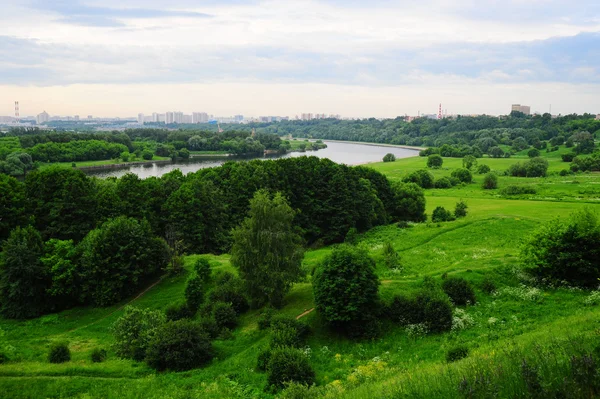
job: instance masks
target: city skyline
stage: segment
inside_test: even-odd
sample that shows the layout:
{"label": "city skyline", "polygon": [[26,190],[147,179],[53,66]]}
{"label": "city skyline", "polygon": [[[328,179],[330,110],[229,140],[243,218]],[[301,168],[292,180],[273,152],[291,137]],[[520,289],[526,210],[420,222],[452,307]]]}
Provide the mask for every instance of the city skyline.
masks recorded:
{"label": "city skyline", "polygon": [[600,4],[593,0],[581,0],[576,6],[565,0],[508,0],[483,4],[469,0],[425,0],[419,3],[385,0],[366,2],[330,0],[284,1],[227,0],[223,1],[160,0],[67,0],[44,2],[36,0],[10,1],[2,6],[3,22],[0,26],[0,52],[10,56],[0,62],[0,115],[12,115],[12,103],[21,101],[23,114],[35,115],[45,109],[54,114],[133,116],[144,110],[178,109],[188,113],[198,109],[210,109],[217,115],[294,115],[302,110],[321,110],[350,117],[393,117],[406,114],[437,113],[437,103],[448,104],[449,112],[457,114],[504,114],[508,103],[532,104],[531,112],[547,112],[551,103],[553,114],[600,113],[600,48]]}

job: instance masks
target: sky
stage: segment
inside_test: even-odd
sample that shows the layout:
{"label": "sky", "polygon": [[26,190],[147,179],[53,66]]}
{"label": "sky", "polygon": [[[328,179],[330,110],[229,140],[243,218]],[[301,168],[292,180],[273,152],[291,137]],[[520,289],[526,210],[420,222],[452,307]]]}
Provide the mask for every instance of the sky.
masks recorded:
{"label": "sky", "polygon": [[533,111],[559,113],[600,113],[600,2],[596,0],[426,0],[415,1],[369,0],[289,0],[269,1],[219,0],[0,0],[0,115],[13,115],[15,99],[20,102],[21,115],[35,115],[45,110],[52,115],[131,116],[165,111],[202,112],[222,116],[297,115],[304,112],[335,114],[350,117],[392,117],[436,112],[440,103],[449,114],[508,114],[512,103],[531,105]]}

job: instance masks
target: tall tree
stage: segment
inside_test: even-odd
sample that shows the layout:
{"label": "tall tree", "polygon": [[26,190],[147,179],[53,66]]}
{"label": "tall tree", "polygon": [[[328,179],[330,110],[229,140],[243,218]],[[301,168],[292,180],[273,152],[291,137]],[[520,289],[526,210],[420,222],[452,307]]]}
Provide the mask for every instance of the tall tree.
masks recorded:
{"label": "tall tree", "polygon": [[0,241],[8,237],[11,230],[22,223],[25,218],[24,208],[25,200],[25,192],[24,185],[14,178],[0,173]]}
{"label": "tall tree", "polygon": [[30,226],[23,228],[18,227],[12,231],[9,237],[4,243],[0,261],[0,299],[2,315],[9,318],[31,318],[41,315],[48,307],[46,291],[49,286],[49,280],[48,275],[40,259],[43,253],[43,244],[40,233]]}
{"label": "tall tree", "polygon": [[232,264],[238,268],[253,306],[258,307],[267,303],[280,308],[284,297],[294,283],[302,277],[301,263],[304,255],[301,236],[295,231],[293,224],[295,213],[281,194],[277,192],[272,198],[265,190],[258,190],[250,202],[250,208],[249,217],[244,220],[240,226],[233,231]]}

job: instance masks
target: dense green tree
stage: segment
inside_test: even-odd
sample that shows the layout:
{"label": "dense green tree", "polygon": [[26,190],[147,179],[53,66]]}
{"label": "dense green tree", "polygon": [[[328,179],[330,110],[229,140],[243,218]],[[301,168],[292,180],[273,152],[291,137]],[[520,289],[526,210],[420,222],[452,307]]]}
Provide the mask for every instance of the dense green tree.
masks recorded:
{"label": "dense green tree", "polygon": [[374,271],[375,262],[364,249],[343,245],[333,249],[332,253],[317,267],[313,280],[313,288],[316,308],[326,322],[334,328],[349,334],[360,334],[365,332],[372,323],[378,307],[378,289],[379,281]]}
{"label": "dense green tree", "polygon": [[504,156],[504,152],[500,147],[496,146],[489,149],[488,154],[493,158],[500,158]]}
{"label": "dense green tree", "polygon": [[428,156],[427,165],[430,168],[437,169],[441,168],[443,164],[443,159],[441,155],[437,154],[433,154]]}
{"label": "dense green tree", "polygon": [[383,158],[383,162],[394,162],[396,159],[395,155],[391,153],[387,153]]}
{"label": "dense green tree", "polygon": [[483,189],[496,189],[498,185],[498,178],[495,173],[489,172],[484,177],[484,179],[482,185]]}
{"label": "dense green tree", "polygon": [[411,183],[394,182],[392,185],[392,189],[394,197],[394,204],[395,206],[392,212],[392,218],[396,221],[402,220],[409,221],[421,222],[426,220],[425,210],[426,204],[424,193],[422,189],[417,184]]}
{"label": "dense green tree", "polygon": [[117,302],[134,293],[150,278],[157,275],[168,263],[170,252],[166,244],[163,240],[153,236],[149,224],[145,221],[139,222],[133,218],[119,217],[104,223],[97,229],[91,231],[80,244],[82,253],[79,271],[81,299],[85,302],[90,302],[96,305],[104,306]]}
{"label": "dense green tree", "polygon": [[29,318],[36,317],[44,313],[49,307],[46,291],[50,284],[48,273],[40,259],[43,253],[43,244],[40,234],[31,225],[23,228],[18,227],[12,231],[8,238],[3,244],[0,259],[0,302],[2,314],[8,318]]}
{"label": "dense green tree", "polygon": [[153,311],[146,309],[141,309],[131,306],[126,306],[123,315],[116,320],[111,329],[115,340],[114,347],[116,353],[119,357],[142,361],[146,356],[147,350],[153,338],[158,330],[165,322],[165,315],[160,311]]}
{"label": "dense green tree", "polygon": [[600,276],[600,225],[597,215],[588,208],[574,214],[566,221],[555,219],[534,232],[522,249],[521,258],[524,265],[536,276],[550,279],[557,282],[564,281],[580,286],[591,288],[597,287]]}
{"label": "dense green tree", "polygon": [[0,241],[6,239],[12,229],[24,223],[26,218],[25,209],[25,186],[20,182],[14,178],[0,173]]}
{"label": "dense green tree", "polygon": [[232,232],[233,242],[231,263],[238,268],[240,275],[244,282],[248,295],[251,299],[253,306],[259,307],[267,303],[277,307],[282,305],[283,298],[293,283],[299,280],[302,276],[301,265],[304,254],[301,237],[296,231],[293,225],[295,213],[281,194],[277,193],[272,197],[265,191],[258,191],[250,202],[249,217],[237,228]]}
{"label": "dense green tree", "polygon": [[60,309],[78,304],[79,288],[81,284],[78,267],[81,255],[78,247],[74,244],[72,240],[63,240],[51,239],[44,244],[44,254],[41,259],[45,269],[52,281],[48,293],[52,298],[53,303]]}
{"label": "dense green tree", "polygon": [[267,367],[268,376],[267,378],[268,384],[278,389],[282,389],[288,384],[294,382],[310,386],[315,383],[315,373],[310,364],[305,354],[300,350],[292,348],[281,348],[273,351],[270,355]]}
{"label": "dense green tree", "polygon": [[475,167],[476,167],[478,162],[476,157],[475,157],[471,155],[468,155],[464,157],[462,162],[463,166],[463,168],[470,170]]}
{"label": "dense green tree", "polygon": [[470,171],[468,169],[464,168],[460,168],[452,171],[451,176],[458,179],[460,182],[468,184],[472,182],[472,175]]}

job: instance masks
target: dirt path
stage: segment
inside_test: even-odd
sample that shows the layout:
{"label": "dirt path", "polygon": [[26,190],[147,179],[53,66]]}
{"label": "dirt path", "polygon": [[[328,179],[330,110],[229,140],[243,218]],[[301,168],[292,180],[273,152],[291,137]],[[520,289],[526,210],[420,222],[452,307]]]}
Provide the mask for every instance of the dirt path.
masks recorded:
{"label": "dirt path", "polygon": [[304,317],[309,314],[315,310],[315,308],[312,308],[304,312],[296,317],[297,320],[303,317]]}
{"label": "dirt path", "polygon": [[116,312],[122,310],[126,306],[132,303],[140,298],[144,295],[150,290],[157,285],[163,280],[161,277],[160,279],[148,287],[134,298],[106,315],[98,319],[93,322],[86,325],[77,327],[71,330],[65,332],[61,334],[61,335],[70,333],[89,327],[102,321],[114,314]]}

